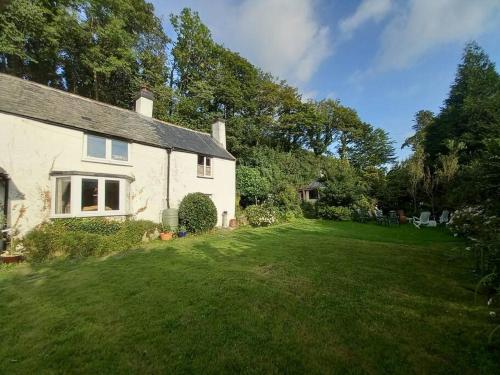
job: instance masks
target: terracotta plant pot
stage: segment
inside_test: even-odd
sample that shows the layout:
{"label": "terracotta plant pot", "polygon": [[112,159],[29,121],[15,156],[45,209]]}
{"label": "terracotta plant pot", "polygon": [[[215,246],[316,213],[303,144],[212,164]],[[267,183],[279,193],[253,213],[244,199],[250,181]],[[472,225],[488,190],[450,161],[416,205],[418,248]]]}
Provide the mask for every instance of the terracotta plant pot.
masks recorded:
{"label": "terracotta plant pot", "polygon": [[162,241],[165,241],[172,240],[173,236],[173,232],[162,232],[161,234],[160,232],[160,237]]}
{"label": "terracotta plant pot", "polygon": [[11,254],[5,254],[0,256],[2,263],[8,264],[11,263],[19,263],[23,261],[23,256],[19,254],[9,255]]}
{"label": "terracotta plant pot", "polygon": [[237,226],[237,220],[235,219],[230,219],[229,223],[229,227],[232,228],[236,228]]}

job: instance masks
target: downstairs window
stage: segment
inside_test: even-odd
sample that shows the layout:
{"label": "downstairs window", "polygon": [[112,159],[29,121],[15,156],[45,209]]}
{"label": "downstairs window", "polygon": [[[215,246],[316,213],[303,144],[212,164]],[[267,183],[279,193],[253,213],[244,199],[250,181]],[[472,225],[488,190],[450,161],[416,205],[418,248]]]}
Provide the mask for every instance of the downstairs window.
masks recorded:
{"label": "downstairs window", "polygon": [[100,177],[73,175],[70,176],[53,177],[53,194],[54,198],[52,206],[52,217],[74,217],[97,216],[124,215],[128,214],[129,186],[129,182],[126,178]]}

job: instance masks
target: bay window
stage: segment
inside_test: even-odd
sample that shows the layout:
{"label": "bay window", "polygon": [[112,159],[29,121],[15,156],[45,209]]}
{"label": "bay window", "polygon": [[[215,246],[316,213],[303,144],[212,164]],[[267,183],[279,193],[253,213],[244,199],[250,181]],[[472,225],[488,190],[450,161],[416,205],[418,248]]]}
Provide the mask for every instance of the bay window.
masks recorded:
{"label": "bay window", "polygon": [[90,134],[84,134],[84,160],[91,161],[97,161],[115,163],[121,164],[129,162],[130,145],[128,142],[120,140],[107,138]]}
{"label": "bay window", "polygon": [[72,176],[57,176],[53,177],[53,193],[54,198],[52,206],[52,217],[72,217],[128,215],[129,193],[129,180],[125,178],[120,178],[101,176],[70,175]]}
{"label": "bay window", "polygon": [[212,158],[206,156],[200,155],[198,155],[197,172],[197,176],[200,177],[212,177]]}

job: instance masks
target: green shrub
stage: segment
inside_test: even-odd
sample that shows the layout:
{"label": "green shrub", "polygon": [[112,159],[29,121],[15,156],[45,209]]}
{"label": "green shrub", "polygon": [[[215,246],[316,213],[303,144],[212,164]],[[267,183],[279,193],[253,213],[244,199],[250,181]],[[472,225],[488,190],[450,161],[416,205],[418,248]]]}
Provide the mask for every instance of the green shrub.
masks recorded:
{"label": "green shrub", "polygon": [[297,189],[290,185],[282,185],[277,188],[275,193],[273,196],[273,205],[280,209],[284,214],[291,213],[295,217],[302,215],[300,204],[300,199],[298,194]]}
{"label": "green shrub", "polygon": [[116,233],[121,227],[122,223],[118,221],[105,218],[97,217],[93,217],[89,218],[74,218],[56,219],[55,221],[66,227],[69,231],[78,231],[96,234],[105,235],[110,235]]}
{"label": "green shrub", "polygon": [[268,226],[276,223],[278,214],[276,208],[271,206],[259,205],[251,205],[246,208],[245,213],[247,219],[249,224],[256,227],[263,226]]}
{"label": "green shrub", "polygon": [[342,206],[334,206],[318,205],[318,216],[324,219],[333,220],[339,220],[346,221],[351,219],[352,215],[352,211],[350,208]]}
{"label": "green shrub", "polygon": [[210,230],[214,228],[217,222],[217,210],[212,200],[207,196],[201,193],[191,193],[184,197],[179,207],[179,218],[180,224],[186,226],[188,231],[196,233]]}
{"label": "green shrub", "polygon": [[301,208],[303,216],[310,219],[318,217],[317,216],[317,209],[315,204],[311,202],[306,201],[301,203]]}
{"label": "green shrub", "polygon": [[35,262],[42,261],[46,259],[49,259],[58,255],[65,255],[66,249],[61,249],[62,237],[67,233],[63,226],[52,223],[45,223],[30,231],[26,236],[25,235],[23,242],[28,259]]}
{"label": "green shrub", "polygon": [[123,222],[121,227],[119,231],[117,232],[117,236],[121,236],[126,238],[128,242],[133,243],[139,243],[142,239],[144,233],[150,234],[156,230],[160,230],[161,224],[155,223],[151,221],[145,220],[128,220]]}
{"label": "green shrub", "polygon": [[[144,233],[150,234],[156,230],[160,225],[152,222],[143,220],[137,221],[129,220],[119,223],[119,229],[106,231],[108,234],[100,234],[90,233],[81,229],[77,220],[73,221],[69,220],[64,222],[60,220],[42,224],[28,233],[24,239],[24,245],[28,259],[35,262],[46,260],[61,256],[74,257],[100,256],[105,254],[129,250],[140,245]],[[86,222],[82,228],[90,228]],[[72,225],[67,225],[69,221]],[[75,231],[73,228],[79,228]]]}

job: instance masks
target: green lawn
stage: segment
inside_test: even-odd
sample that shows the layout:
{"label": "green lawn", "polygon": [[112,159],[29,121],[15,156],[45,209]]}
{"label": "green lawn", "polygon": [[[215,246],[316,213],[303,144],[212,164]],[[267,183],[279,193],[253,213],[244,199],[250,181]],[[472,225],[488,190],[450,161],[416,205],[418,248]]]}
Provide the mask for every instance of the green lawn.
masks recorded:
{"label": "green lawn", "polygon": [[486,336],[492,328],[484,303],[474,305],[474,279],[459,243],[440,229],[386,228],[370,224],[340,223],[303,220],[270,228],[245,229],[148,245],[148,249],[103,258],[20,266],[0,269],[0,373],[13,374],[46,373],[239,373],[327,373],[336,372],[369,373],[500,373],[500,350],[486,346]]}

